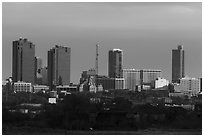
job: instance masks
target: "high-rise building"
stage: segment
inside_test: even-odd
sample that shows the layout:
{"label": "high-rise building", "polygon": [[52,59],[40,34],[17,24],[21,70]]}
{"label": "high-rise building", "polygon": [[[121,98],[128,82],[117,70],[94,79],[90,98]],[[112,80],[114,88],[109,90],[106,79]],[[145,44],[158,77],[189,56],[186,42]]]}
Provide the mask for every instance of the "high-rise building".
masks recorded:
{"label": "high-rise building", "polygon": [[42,59],[38,57],[35,57],[35,68],[36,76],[35,83],[41,85],[42,83]]}
{"label": "high-rise building", "polygon": [[47,76],[47,67],[43,67],[42,70],[42,84],[44,85],[48,85]]}
{"label": "high-rise building", "polygon": [[31,42],[26,39],[26,38],[24,39],[20,38],[19,40],[13,41],[13,48],[12,65],[12,77],[14,82],[21,81],[28,82],[34,84],[35,82],[36,73],[35,72],[35,45]]}
{"label": "high-rise building", "polygon": [[109,75],[107,75],[111,78],[121,78],[123,77],[122,74],[123,56],[123,54],[122,50],[118,49],[112,49],[114,50],[110,50],[109,53],[109,70],[108,68],[109,72],[108,70]]}
{"label": "high-rise building", "polygon": [[185,69],[184,62],[184,52],[183,45],[178,45],[177,49],[173,49],[172,52],[172,82],[175,83],[179,83],[180,79],[184,77],[185,76],[184,67]]}
{"label": "high-rise building", "polygon": [[70,83],[70,67],[71,49],[69,47],[65,47],[56,45],[56,46],[48,51],[48,84],[50,87],[50,89],[53,89],[53,86],[62,85],[69,85]]}
{"label": "high-rise building", "polygon": [[37,73],[41,73],[42,65],[42,59],[39,57],[35,57],[35,66],[36,64],[35,68],[36,66],[36,71]]}

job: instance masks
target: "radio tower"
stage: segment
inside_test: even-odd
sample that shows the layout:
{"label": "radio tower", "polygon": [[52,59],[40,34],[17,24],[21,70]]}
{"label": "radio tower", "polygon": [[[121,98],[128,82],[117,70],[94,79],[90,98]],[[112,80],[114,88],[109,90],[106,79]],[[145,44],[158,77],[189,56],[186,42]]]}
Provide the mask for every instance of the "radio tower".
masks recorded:
{"label": "radio tower", "polygon": [[98,54],[99,56],[98,51],[99,44],[96,44],[96,56],[95,69],[96,73],[95,78],[96,92],[97,92],[98,88],[97,77],[98,79]]}

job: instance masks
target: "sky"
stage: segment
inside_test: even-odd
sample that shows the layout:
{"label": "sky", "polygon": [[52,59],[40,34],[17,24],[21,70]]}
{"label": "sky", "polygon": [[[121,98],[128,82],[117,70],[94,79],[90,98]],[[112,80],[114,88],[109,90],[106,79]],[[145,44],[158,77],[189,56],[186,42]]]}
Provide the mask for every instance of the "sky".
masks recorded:
{"label": "sky", "polygon": [[12,75],[12,41],[17,40],[21,37],[27,39],[36,45],[35,54],[43,60],[43,66],[47,66],[47,51],[56,45],[66,46],[71,48],[71,82],[78,84],[82,71],[95,67],[95,45],[99,42],[99,74],[104,75],[108,75],[108,51],[115,48],[123,50],[123,68],[148,69],[162,69],[162,77],[171,80],[171,59],[172,49],[176,49],[178,44],[183,44],[185,52],[185,74],[194,78],[202,77],[202,2],[192,3],[177,2],[171,3],[160,3],[156,2],[152,3],[149,2],[145,3],[134,2],[130,3],[121,2],[113,3],[72,3],[74,2],[47,3],[35,2],[37,3],[9,2],[10,3],[3,2],[2,7],[2,81]]}

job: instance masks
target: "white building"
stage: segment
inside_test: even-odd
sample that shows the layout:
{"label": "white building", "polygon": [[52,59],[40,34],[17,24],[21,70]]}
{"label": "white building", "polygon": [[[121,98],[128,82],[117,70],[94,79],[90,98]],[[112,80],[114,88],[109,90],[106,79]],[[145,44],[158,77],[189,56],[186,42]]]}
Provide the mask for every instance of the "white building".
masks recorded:
{"label": "white building", "polygon": [[32,92],[32,84],[31,83],[27,83],[22,81],[17,81],[19,82],[14,82],[14,92]]}
{"label": "white building", "polygon": [[96,86],[94,85],[90,85],[89,88],[89,92],[96,92]]}
{"label": "white building", "polygon": [[154,82],[154,87],[155,89],[160,88],[166,86],[168,86],[169,82],[169,81],[163,78],[158,77]]}
{"label": "white building", "polygon": [[185,78],[180,79],[180,91],[184,93],[184,94],[191,95],[197,95],[200,91],[200,86],[201,82],[200,84],[200,79],[193,78],[187,77],[183,77]]}
{"label": "white building", "polygon": [[33,92],[36,93],[40,91],[46,91],[50,88],[48,86],[44,85],[33,85]]}
{"label": "white building", "polygon": [[136,85],[140,85],[140,70],[132,69],[123,69],[124,86],[124,89],[127,89],[135,91]]}

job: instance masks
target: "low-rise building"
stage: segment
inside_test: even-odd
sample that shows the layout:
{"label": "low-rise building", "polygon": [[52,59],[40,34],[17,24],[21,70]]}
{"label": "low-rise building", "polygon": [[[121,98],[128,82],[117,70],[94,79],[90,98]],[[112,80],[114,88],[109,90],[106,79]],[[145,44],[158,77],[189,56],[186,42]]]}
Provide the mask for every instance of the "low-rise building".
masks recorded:
{"label": "low-rise building", "polygon": [[185,96],[185,94],[181,92],[172,92],[174,93],[169,93],[169,97],[177,97],[184,98]]}
{"label": "low-rise building", "polygon": [[56,104],[57,102],[56,98],[49,98],[48,101],[48,103],[52,104]]}
{"label": "low-rise building", "polygon": [[185,94],[193,96],[199,94],[200,90],[200,80],[195,78],[185,77],[181,79],[180,82],[180,88],[181,92],[183,92]]}
{"label": "low-rise building", "polygon": [[77,86],[63,85],[58,85],[60,86],[56,86],[56,90],[58,91],[62,91],[73,92],[77,91]]}
{"label": "low-rise building", "polygon": [[124,89],[127,89],[135,91],[136,90],[136,86],[140,85],[140,70],[132,69],[123,69],[124,86]]}
{"label": "low-rise building", "polygon": [[57,91],[50,91],[49,93],[51,98],[58,98],[58,96]]}
{"label": "low-rise building", "polygon": [[33,85],[33,92],[36,93],[41,91],[45,91],[49,90],[49,86],[43,85]]}
{"label": "low-rise building", "polygon": [[201,83],[200,79],[192,78],[186,76],[186,77],[180,79],[180,84],[173,84],[174,88],[174,91],[179,93],[182,94],[180,93],[190,96],[195,96],[199,94],[201,90],[200,87],[201,89],[200,83],[201,85],[200,81]]}
{"label": "low-rise building", "polygon": [[105,76],[101,77],[103,76],[97,78],[97,83],[102,85],[102,86],[104,90],[115,89],[115,82],[114,78],[109,78]]}
{"label": "low-rise building", "polygon": [[163,86],[168,86],[169,85],[169,81],[163,78],[158,77],[154,82],[154,87],[155,89],[165,87]]}
{"label": "low-rise building", "polygon": [[14,82],[14,86],[13,89],[14,87],[14,92],[32,92],[32,84],[30,83],[25,82],[21,81],[17,81],[19,82]]}

